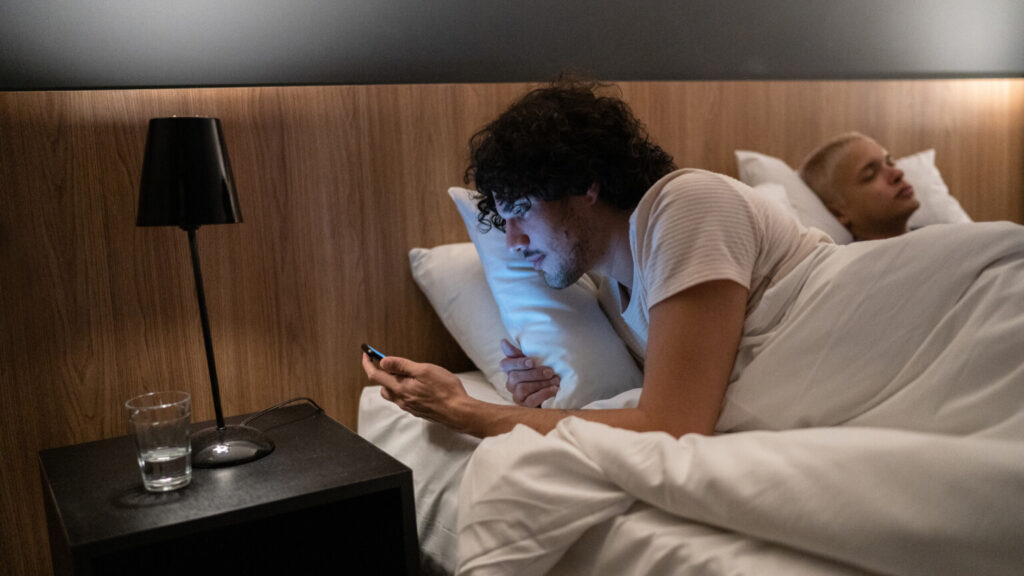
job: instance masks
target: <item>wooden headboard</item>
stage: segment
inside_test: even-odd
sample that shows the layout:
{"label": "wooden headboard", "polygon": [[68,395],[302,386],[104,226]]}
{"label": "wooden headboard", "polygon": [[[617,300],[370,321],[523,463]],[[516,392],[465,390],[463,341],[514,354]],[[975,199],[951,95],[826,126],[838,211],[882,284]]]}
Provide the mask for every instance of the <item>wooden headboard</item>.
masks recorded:
{"label": "wooden headboard", "polygon": [[[173,115],[217,116],[222,119],[245,222],[240,225],[203,227],[198,234],[225,414],[252,412],[294,396],[311,396],[344,425],[355,427],[358,396],[364,383],[357,346],[364,340],[396,353],[462,370],[471,367],[411,281],[407,250],[468,239],[445,190],[462,181],[469,136],[529,86],[521,84],[230,88],[69,92],[0,93],[0,294],[3,324],[0,334],[0,543],[0,563],[15,573],[45,573],[50,565],[35,453],[40,449],[125,434],[124,400],[142,391],[174,388],[192,392],[196,421],[214,417],[185,234],[176,229],[134,227],[137,193],[148,118]],[[655,138],[683,166],[701,167],[736,175],[734,149],[759,150],[797,164],[816,143],[851,128],[874,136],[897,157],[931,147],[950,190],[975,219],[1024,221],[1024,79],[887,81],[626,83],[620,89]]]}

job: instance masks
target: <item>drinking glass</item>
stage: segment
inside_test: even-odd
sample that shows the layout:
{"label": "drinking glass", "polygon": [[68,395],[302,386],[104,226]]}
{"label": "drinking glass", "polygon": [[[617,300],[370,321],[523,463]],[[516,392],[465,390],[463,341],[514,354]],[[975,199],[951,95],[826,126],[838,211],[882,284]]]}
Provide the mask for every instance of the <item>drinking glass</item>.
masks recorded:
{"label": "drinking glass", "polygon": [[129,425],[136,441],[138,463],[145,489],[152,492],[162,492],[174,490],[187,486],[191,479],[191,452],[189,432],[190,422],[190,394],[179,391],[162,391],[140,395],[126,402]]}

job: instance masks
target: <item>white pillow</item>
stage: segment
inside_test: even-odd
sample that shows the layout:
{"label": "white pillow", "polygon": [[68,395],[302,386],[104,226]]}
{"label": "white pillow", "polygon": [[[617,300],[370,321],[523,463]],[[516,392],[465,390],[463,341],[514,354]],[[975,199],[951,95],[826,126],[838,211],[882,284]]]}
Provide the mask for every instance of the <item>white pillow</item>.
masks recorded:
{"label": "white pillow", "polygon": [[[560,290],[550,288],[528,262],[507,250],[503,233],[495,229],[482,234],[477,218],[478,211],[471,191],[455,187],[448,189],[465,223],[469,234],[475,245],[492,293],[506,329],[526,355],[539,359],[541,364],[552,367],[561,378],[560,390],[556,396],[543,402],[544,408],[579,408],[593,401],[612,397],[622,392],[642,385],[643,376],[626,347],[598,305],[596,284],[586,276],[575,284]],[[503,374],[500,382],[491,381],[497,387],[504,388],[505,380]]]}
{"label": "white pillow", "polygon": [[498,363],[505,357],[499,343],[502,338],[510,338],[501,321],[500,312],[488,286],[476,249],[471,242],[437,246],[431,249],[415,248],[409,251],[410,267],[414,280],[429,301],[445,327],[477,368],[481,370],[503,398],[511,402],[513,397],[504,386],[506,378]]}
{"label": "white pillow", "polygon": [[838,244],[847,244],[853,241],[852,234],[832,215],[821,201],[790,166],[780,159],[751,151],[735,150],[738,165],[739,179],[746,184],[753,187],[770,183],[781,184],[785,189],[787,197],[799,220],[805,227],[814,227],[827,233]]}
{"label": "white pillow", "polygon": [[776,203],[788,215],[795,221],[800,223],[799,215],[789,199],[785,187],[781,184],[769,182],[757,185],[752,187],[756,192]]}
{"label": "white pillow", "polygon": [[909,228],[917,228],[931,224],[942,223],[963,223],[972,221],[956,199],[951,195],[935,164],[935,149],[930,149],[897,160],[896,164],[905,174],[905,179],[914,186],[916,194],[922,204],[909,219]]}
{"label": "white pillow", "polygon": [[[740,181],[754,187],[768,183],[776,183],[784,186],[791,205],[803,225],[817,228],[829,234],[837,244],[846,244],[854,241],[852,235],[828,210],[820,200],[800,178],[797,172],[780,159],[752,151],[736,150],[736,154]],[[912,184],[921,205],[911,217],[908,224],[912,228],[938,223],[971,222],[970,217],[965,213],[957,200],[951,196],[934,162],[935,151],[930,149],[896,160],[895,164],[904,171],[906,180]]]}

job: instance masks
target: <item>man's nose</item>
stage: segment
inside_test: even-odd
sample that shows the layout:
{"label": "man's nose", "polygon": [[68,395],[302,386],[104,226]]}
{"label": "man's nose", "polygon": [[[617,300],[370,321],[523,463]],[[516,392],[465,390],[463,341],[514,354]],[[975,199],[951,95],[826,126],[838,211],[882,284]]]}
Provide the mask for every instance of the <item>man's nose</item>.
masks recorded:
{"label": "man's nose", "polygon": [[889,174],[889,181],[894,184],[901,182],[904,176],[904,172],[899,168],[895,166],[891,166]]}
{"label": "man's nose", "polygon": [[523,233],[521,228],[515,220],[510,219],[506,221],[506,246],[509,251],[513,253],[521,253],[526,249],[529,243],[529,237]]}

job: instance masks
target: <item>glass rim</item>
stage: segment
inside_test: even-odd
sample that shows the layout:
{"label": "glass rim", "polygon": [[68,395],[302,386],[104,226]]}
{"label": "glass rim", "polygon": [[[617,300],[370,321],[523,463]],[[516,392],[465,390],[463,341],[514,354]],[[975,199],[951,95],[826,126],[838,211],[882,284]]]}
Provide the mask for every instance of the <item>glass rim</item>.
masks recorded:
{"label": "glass rim", "polygon": [[[174,406],[190,400],[190,393],[182,391],[156,391],[138,395],[130,399],[125,402],[125,407],[130,410],[148,410],[173,407]],[[175,400],[167,399],[152,404],[138,405],[134,403],[141,400],[155,398],[164,395],[174,395]]]}

